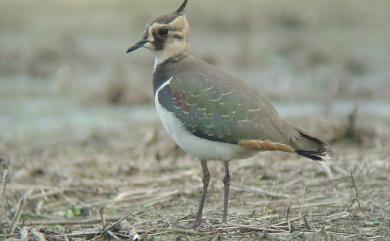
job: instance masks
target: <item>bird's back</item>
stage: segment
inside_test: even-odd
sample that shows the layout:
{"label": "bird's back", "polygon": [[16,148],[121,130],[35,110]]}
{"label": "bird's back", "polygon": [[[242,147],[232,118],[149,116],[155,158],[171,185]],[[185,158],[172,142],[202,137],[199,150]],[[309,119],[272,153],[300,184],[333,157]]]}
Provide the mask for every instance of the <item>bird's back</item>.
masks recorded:
{"label": "bird's back", "polygon": [[239,145],[249,149],[295,152],[311,159],[321,159],[329,149],[325,143],[283,120],[267,99],[246,84],[231,75],[224,72],[206,62],[189,55],[173,58],[158,66],[154,75],[154,87],[156,91],[166,80],[172,78],[168,88],[159,97],[168,110],[184,123],[185,127],[194,135],[213,141]]}

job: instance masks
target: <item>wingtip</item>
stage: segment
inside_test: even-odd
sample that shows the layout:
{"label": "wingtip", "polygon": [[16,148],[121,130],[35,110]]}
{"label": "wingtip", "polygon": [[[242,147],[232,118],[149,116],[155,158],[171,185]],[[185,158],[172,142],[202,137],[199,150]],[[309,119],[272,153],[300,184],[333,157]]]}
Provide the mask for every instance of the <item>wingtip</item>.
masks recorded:
{"label": "wingtip", "polygon": [[299,150],[295,151],[298,155],[311,159],[315,161],[322,161],[329,160],[331,159],[331,155],[330,157],[329,153],[325,152],[307,151],[303,150]]}

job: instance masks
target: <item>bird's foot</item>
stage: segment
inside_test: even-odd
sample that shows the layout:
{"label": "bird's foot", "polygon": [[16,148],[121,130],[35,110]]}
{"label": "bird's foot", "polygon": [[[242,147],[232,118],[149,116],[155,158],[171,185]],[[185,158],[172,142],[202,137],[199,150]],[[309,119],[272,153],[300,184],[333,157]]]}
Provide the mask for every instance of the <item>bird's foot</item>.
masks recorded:
{"label": "bird's foot", "polygon": [[197,229],[198,228],[202,225],[202,221],[195,221],[191,224],[192,223],[182,224],[175,224],[174,226],[177,228],[185,230]]}
{"label": "bird's foot", "polygon": [[190,218],[190,219],[185,218],[177,221],[174,226],[177,228],[186,230],[195,229],[199,228],[200,227],[204,224],[203,221],[202,217],[198,218],[194,219],[196,220]]}
{"label": "bird's foot", "polygon": [[202,219],[201,218],[197,218],[194,222],[191,227],[193,229],[199,228],[200,227],[202,223]]}
{"label": "bird's foot", "polygon": [[211,227],[212,225],[208,219],[206,218],[205,218],[199,217],[201,218],[196,218],[191,225],[191,229],[202,229],[206,228],[206,229]]}

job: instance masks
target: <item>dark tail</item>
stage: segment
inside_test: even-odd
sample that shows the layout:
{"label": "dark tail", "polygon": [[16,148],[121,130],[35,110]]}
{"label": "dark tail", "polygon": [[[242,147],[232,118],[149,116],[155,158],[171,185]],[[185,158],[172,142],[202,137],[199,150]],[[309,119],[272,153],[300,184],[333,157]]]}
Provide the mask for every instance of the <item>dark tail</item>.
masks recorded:
{"label": "dark tail", "polygon": [[303,131],[297,128],[297,130],[300,136],[295,143],[297,147],[295,151],[297,154],[310,159],[318,161],[326,159],[330,159],[330,156],[333,152],[332,148],[326,143],[319,139],[319,138],[311,136],[307,134]]}
{"label": "dark tail", "polygon": [[296,151],[297,154],[304,157],[317,161],[322,161],[320,160],[326,159],[321,155],[319,154],[322,154],[317,152],[311,151],[297,150],[299,151]]}

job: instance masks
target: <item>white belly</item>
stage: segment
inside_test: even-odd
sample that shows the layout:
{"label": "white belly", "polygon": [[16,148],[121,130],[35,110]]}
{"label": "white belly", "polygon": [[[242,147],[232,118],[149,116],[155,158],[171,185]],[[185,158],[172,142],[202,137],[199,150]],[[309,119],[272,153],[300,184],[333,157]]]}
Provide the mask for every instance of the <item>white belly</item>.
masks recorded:
{"label": "white belly", "polygon": [[237,145],[212,141],[195,136],[184,127],[182,122],[172,113],[163,108],[160,104],[158,100],[158,95],[159,91],[168,85],[170,81],[166,81],[168,82],[164,84],[156,91],[155,98],[155,103],[157,112],[160,119],[164,128],[167,132],[169,136],[173,139],[175,143],[185,151],[192,156],[201,160],[226,160],[226,161],[234,159],[243,158],[251,155],[253,152],[247,150]]}

